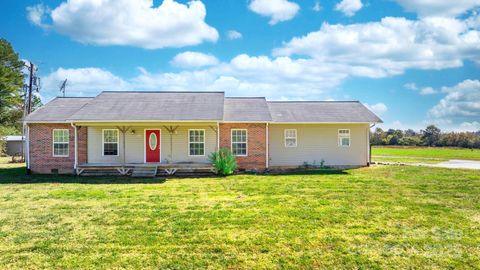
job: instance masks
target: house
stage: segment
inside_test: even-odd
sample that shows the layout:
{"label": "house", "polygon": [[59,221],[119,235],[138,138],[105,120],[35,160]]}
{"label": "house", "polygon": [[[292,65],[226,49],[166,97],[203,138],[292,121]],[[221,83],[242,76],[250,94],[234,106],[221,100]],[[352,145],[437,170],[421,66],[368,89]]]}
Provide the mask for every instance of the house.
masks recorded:
{"label": "house", "polygon": [[268,101],[262,97],[225,97],[224,92],[181,92],[105,91],[94,97],[57,97],[28,116],[24,122],[27,128],[27,166],[33,173],[80,173],[90,166],[110,166],[125,175],[132,166],[147,164],[161,168],[173,168],[182,164],[208,164],[208,154],[220,148],[229,148],[235,156],[240,168],[260,170],[297,167],[305,163],[347,167],[366,166],[369,161],[369,132],[371,125],[382,121],[358,101]]}
{"label": "house", "polygon": [[22,154],[23,150],[22,151],[23,143],[23,137],[21,136],[12,135],[8,136],[5,136],[1,138],[0,139],[6,142],[6,148],[5,150],[7,155],[12,156],[18,156]]}

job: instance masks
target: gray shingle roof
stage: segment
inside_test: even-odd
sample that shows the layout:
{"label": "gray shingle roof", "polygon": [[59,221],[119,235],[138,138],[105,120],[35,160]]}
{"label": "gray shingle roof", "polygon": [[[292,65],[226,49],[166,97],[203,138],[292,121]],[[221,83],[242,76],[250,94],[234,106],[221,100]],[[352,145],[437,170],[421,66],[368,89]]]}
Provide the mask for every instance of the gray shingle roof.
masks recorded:
{"label": "gray shingle roof", "polygon": [[271,117],[266,100],[262,97],[258,98],[229,97],[228,97],[226,97],[224,103],[224,116],[223,120],[226,121],[271,121]]}
{"label": "gray shingle roof", "polygon": [[81,97],[83,98],[62,97],[57,97],[29,115],[26,118],[27,121],[65,121],[69,117],[78,111],[82,107],[94,98]]}
{"label": "gray shingle roof", "polygon": [[383,121],[358,101],[289,101],[285,102],[277,101],[268,102],[263,98],[224,97],[224,92],[146,92],[142,91],[118,92],[107,92],[100,93],[96,98],[56,98],[28,116],[26,120],[31,122],[40,121],[52,122],[79,121],[211,121],[239,121],[293,123],[376,123]]}
{"label": "gray shingle roof", "polygon": [[273,122],[292,123],[298,122],[303,123],[315,122],[336,123],[378,123],[383,121],[380,118],[370,111],[364,105],[357,101],[328,101],[282,102],[268,102],[268,105]]}
{"label": "gray shingle roof", "polygon": [[224,92],[218,92],[141,92],[103,92],[90,102],[66,120],[101,121],[137,120],[168,121],[211,120],[219,121],[223,119],[223,114]]}

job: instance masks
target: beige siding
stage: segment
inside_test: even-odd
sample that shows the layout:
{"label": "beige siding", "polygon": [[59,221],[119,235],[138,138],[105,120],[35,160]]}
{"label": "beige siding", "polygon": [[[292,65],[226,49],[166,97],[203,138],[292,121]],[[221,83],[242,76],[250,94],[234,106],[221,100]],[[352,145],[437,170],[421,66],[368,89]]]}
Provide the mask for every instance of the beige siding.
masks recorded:
{"label": "beige siding", "polygon": [[[367,164],[368,146],[368,124],[346,124],[342,125],[326,124],[290,124],[286,125],[280,124],[269,124],[269,131],[270,157],[270,166],[296,166],[301,165],[305,162],[311,164],[315,163],[319,164],[321,160],[325,160],[325,165],[350,165],[354,166]],[[284,133],[285,129],[297,129],[297,147],[285,147],[285,142]],[[351,138],[350,147],[340,147],[338,144],[338,129],[350,129],[350,134]]]}
{"label": "beige siding", "polygon": [[[216,133],[208,126],[201,126],[179,126],[172,138],[172,152],[170,149],[170,135],[166,129],[162,126],[143,127],[139,126],[132,127],[126,134],[125,146],[126,150],[125,155],[126,163],[144,163],[144,129],[160,129],[161,135],[161,162],[165,163],[167,159],[171,162],[208,162],[208,154],[215,151],[217,145],[216,140]],[[123,163],[123,155],[122,134],[120,131],[119,156],[102,156],[102,130],[113,128],[111,127],[88,126],[88,163]],[[188,133],[189,129],[205,129],[205,156],[189,156]],[[134,135],[130,130],[135,130]],[[174,154],[172,159],[171,152]],[[211,125],[215,127],[216,123]]]}

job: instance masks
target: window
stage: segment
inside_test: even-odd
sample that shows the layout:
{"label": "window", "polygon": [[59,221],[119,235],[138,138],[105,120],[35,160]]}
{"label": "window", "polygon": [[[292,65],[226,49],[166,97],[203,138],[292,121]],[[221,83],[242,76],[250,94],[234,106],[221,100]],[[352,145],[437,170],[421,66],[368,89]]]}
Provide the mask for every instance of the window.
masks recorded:
{"label": "window", "polygon": [[118,156],[118,155],[119,133],[117,129],[104,129],[103,132],[103,155],[106,156]]}
{"label": "window", "polygon": [[205,130],[195,129],[191,129],[193,130],[189,130],[189,155],[192,156],[204,156],[205,154]]}
{"label": "window", "polygon": [[338,132],[339,146],[348,147],[350,146],[350,130],[348,129],[339,129]]}
{"label": "window", "polygon": [[56,157],[68,157],[69,155],[69,130],[67,129],[54,129],[53,132],[53,156]]}
{"label": "window", "polygon": [[247,130],[243,129],[232,129],[231,134],[231,146],[232,154],[236,156],[247,156]]}
{"label": "window", "polygon": [[297,145],[297,130],[295,129],[285,129],[285,147],[296,147]]}

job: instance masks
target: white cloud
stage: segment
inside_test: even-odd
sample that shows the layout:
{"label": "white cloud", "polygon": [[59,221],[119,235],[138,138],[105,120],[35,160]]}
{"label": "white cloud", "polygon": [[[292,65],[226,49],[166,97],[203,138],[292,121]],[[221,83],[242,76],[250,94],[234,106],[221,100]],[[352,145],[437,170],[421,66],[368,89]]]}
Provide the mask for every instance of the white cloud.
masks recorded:
{"label": "white cloud", "polygon": [[[101,1],[83,0],[67,0],[51,11],[43,6],[39,5],[27,8],[29,20],[33,23],[40,26],[47,26],[55,31],[66,35],[77,41],[84,43],[103,45],[125,45],[152,49],[168,47],[179,47],[199,44],[205,41],[215,42],[218,38],[218,31],[205,23],[206,9],[202,2],[196,0],[183,4],[170,0],[166,0],[158,7],[153,7],[153,0],[105,0]],[[52,20],[51,24],[46,24],[43,19],[45,16]]]}
{"label": "white cloud", "polygon": [[322,10],[322,6],[321,6],[319,1],[316,1],[313,7],[312,8],[313,11],[318,12]]}
{"label": "white cloud", "polygon": [[442,92],[447,93],[447,95],[442,99],[429,112],[429,116],[433,119],[447,119],[456,122],[469,122],[480,119],[480,80],[465,80],[452,87],[442,87]]}
{"label": "white cloud", "polygon": [[104,90],[124,90],[129,89],[128,83],[119,77],[104,69],[91,67],[87,68],[69,69],[60,68],[46,76],[42,78],[42,89],[46,90],[42,92],[42,97],[45,99],[60,95],[59,88],[60,84],[67,78],[66,96],[92,96]]}
{"label": "white cloud", "polygon": [[405,85],[404,83],[404,88],[406,88],[406,89],[414,91],[418,89],[415,83],[406,83]]}
{"label": "white cloud", "polygon": [[480,6],[480,1],[478,0],[417,0],[397,0],[395,1],[408,11],[414,12],[421,16],[446,16],[451,17],[460,15],[476,7]]}
{"label": "white cloud", "polygon": [[361,0],[342,0],[342,1],[338,3],[335,7],[335,10],[342,12],[345,16],[351,17],[355,15],[355,13],[359,11],[363,6]]}
{"label": "white cloud", "polygon": [[466,131],[480,131],[480,122],[476,121],[472,121],[474,122],[464,122],[460,124],[460,128]]}
{"label": "white cloud", "polygon": [[366,104],[364,105],[373,112],[378,115],[382,115],[384,113],[388,110],[388,108],[385,104],[380,102],[372,105]]}
{"label": "white cloud", "polygon": [[38,4],[38,5],[27,7],[27,17],[29,21],[35,25],[36,25],[43,28],[48,28],[48,25],[44,24],[43,22],[45,19],[46,15],[50,13],[50,12],[49,8],[42,4]]}
{"label": "white cloud", "polygon": [[239,32],[235,30],[229,30],[227,33],[227,38],[231,40],[240,39],[242,38],[242,34]]}
{"label": "white cloud", "polygon": [[311,32],[302,37],[296,37],[284,44],[281,48],[274,49],[273,54],[277,56],[289,56],[293,55],[308,56],[321,63],[338,65],[343,69],[349,70],[350,75],[371,77],[375,78],[401,74],[407,69],[442,69],[462,66],[464,60],[469,59],[480,64],[480,33],[476,28],[472,28],[467,20],[461,20],[449,18],[428,18],[416,21],[403,18],[385,17],[379,22],[361,23],[346,25],[341,24],[331,25],[324,22],[319,31]]}
{"label": "white cloud", "polygon": [[431,87],[422,87],[424,88],[420,89],[419,93],[422,95],[427,95],[436,94],[437,92],[436,90]]}
{"label": "white cloud", "polygon": [[294,18],[300,9],[299,5],[293,2],[286,0],[252,0],[248,6],[250,10],[254,12],[263,16],[270,17],[269,25],[274,25],[279,22],[291,20],[293,18]]}
{"label": "white cloud", "polygon": [[215,65],[219,63],[218,59],[215,56],[198,52],[187,51],[178,54],[172,59],[170,63],[174,66],[186,68],[195,68],[199,67]]}

